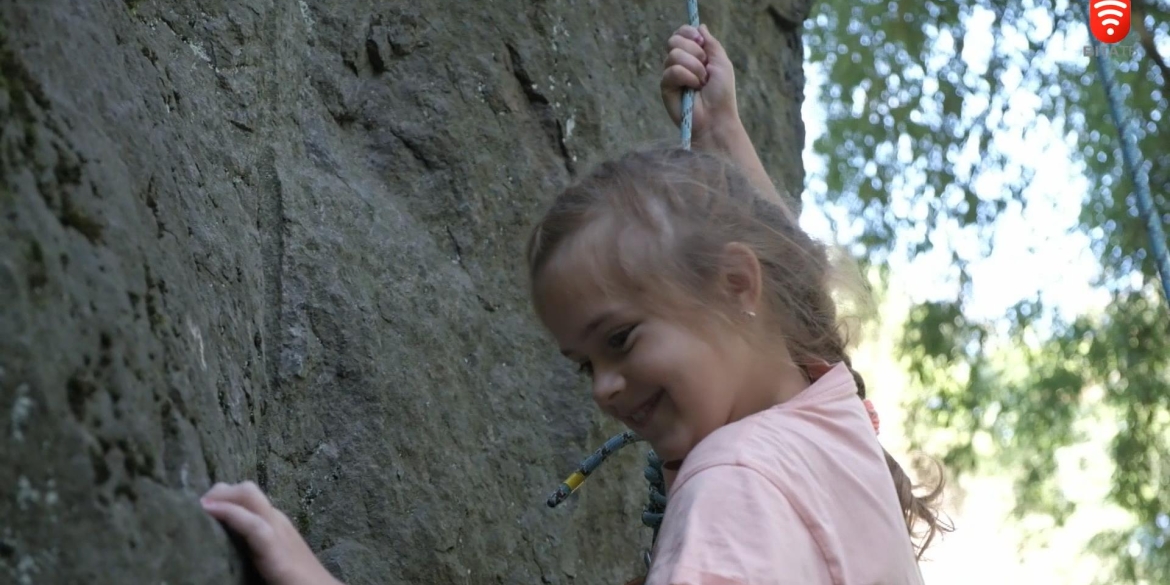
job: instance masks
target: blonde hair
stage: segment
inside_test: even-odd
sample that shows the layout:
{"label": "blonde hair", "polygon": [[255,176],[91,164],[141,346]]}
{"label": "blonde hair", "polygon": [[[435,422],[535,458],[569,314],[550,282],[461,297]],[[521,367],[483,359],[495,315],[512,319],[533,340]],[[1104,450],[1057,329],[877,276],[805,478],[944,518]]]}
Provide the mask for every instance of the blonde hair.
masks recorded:
{"label": "blonde hair", "polygon": [[[560,193],[533,230],[526,249],[534,300],[537,281],[555,253],[569,245],[574,236],[588,229],[609,229],[606,253],[594,254],[595,276],[610,275],[604,285],[625,287],[627,293],[652,294],[656,301],[668,301],[674,309],[711,307],[712,285],[724,246],[735,241],[751,248],[761,264],[762,287],[769,311],[795,364],[803,368],[825,363],[845,362],[854,377],[860,399],[866,396],[865,380],[852,367],[847,350],[848,339],[832,295],[836,275],[828,247],[812,238],[800,227],[796,216],[784,203],[767,201],[735,166],[713,154],[674,147],[640,149],[602,163]],[[947,531],[934,506],[944,487],[941,473],[936,487],[924,496],[914,493],[915,486],[898,462],[883,449],[903,514],[919,558],[938,531]],[[637,245],[622,246],[625,236],[635,233],[657,237],[640,238]],[[919,523],[926,525],[923,534],[914,530]],[[730,318],[730,306],[719,312]]]}

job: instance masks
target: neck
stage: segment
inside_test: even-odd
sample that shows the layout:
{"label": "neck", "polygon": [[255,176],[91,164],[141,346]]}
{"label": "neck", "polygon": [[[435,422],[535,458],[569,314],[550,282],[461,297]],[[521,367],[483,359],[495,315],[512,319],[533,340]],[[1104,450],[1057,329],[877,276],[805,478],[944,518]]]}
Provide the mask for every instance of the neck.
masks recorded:
{"label": "neck", "polygon": [[[763,411],[790,400],[808,388],[811,384],[804,370],[795,364],[786,354],[783,360],[772,361],[761,368],[751,391],[745,394],[732,410],[730,423]],[[781,365],[777,366],[778,361]]]}
{"label": "neck", "polygon": [[[791,359],[786,357],[777,368],[774,362],[762,372],[758,382],[751,387],[759,391],[746,393],[732,409],[731,415],[725,424],[732,423],[787,401],[801,393],[812,384],[803,369],[793,364]],[[663,462],[664,481],[668,491],[684,460],[680,459]]]}

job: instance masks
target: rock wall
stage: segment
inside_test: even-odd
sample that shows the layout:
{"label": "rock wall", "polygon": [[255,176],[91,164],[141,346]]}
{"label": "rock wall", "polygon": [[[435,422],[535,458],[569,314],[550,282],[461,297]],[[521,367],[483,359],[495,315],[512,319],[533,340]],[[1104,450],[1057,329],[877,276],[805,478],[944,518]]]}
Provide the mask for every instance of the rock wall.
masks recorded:
{"label": "rock wall", "polygon": [[[527,302],[521,251],[528,227],[557,188],[591,160],[629,145],[676,136],[658,101],[657,82],[667,37],[685,18],[685,2],[596,0],[10,0],[0,3],[0,462],[0,581],[19,583],[242,583],[252,579],[229,536],[201,512],[196,499],[213,482],[255,478],[295,521],[333,572],[349,583],[620,583],[639,572],[649,533],[637,520],[645,497],[641,452],[626,452],[561,509],[546,509],[543,499],[586,453],[617,429],[596,414],[584,384],[541,332]],[[703,19],[724,37],[737,63],[743,116],[778,181],[801,186],[802,88],[800,30],[809,0],[701,1]]]}

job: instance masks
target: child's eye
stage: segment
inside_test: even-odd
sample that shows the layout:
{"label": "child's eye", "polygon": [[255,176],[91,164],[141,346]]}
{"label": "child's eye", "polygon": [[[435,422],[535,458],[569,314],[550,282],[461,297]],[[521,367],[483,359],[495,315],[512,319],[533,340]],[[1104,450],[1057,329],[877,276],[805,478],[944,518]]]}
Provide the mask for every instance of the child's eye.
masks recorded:
{"label": "child's eye", "polygon": [[593,370],[591,362],[584,362],[579,365],[579,372],[588,375],[592,376]]}
{"label": "child's eye", "polygon": [[622,350],[627,349],[627,345],[630,335],[635,327],[636,326],[630,326],[615,333],[607,339],[607,344],[611,349],[618,350]]}

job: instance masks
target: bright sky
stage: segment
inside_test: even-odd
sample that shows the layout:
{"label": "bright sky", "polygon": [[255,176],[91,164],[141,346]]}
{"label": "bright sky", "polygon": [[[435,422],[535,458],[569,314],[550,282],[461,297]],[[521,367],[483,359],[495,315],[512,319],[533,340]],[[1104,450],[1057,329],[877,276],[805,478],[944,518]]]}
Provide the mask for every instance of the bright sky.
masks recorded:
{"label": "bright sky", "polygon": [[[899,281],[907,283],[913,301],[956,298],[958,273],[951,261],[951,249],[969,260],[974,290],[967,309],[970,317],[996,319],[1017,302],[1039,296],[1045,304],[1069,317],[1104,306],[1108,300],[1107,292],[1091,284],[1100,269],[1089,247],[1088,238],[1075,228],[1089,184],[1069,160],[1076,140],[1061,135],[1069,131],[1038,115],[1038,91],[1010,75],[1000,80],[1004,89],[1013,87],[1004,123],[1010,130],[998,132],[993,139],[999,149],[1035,172],[1035,181],[1025,189],[1025,205],[1012,204],[1000,215],[994,238],[994,251],[989,257],[981,258],[977,237],[954,226],[944,227],[945,241],[933,251],[909,261],[895,255],[890,264]],[[827,162],[810,147],[825,130],[825,113],[820,101],[824,78],[823,67],[806,59],[807,90],[803,113],[807,135],[804,159],[811,192],[825,189],[822,175]],[[840,231],[850,220],[840,208],[820,208],[807,196],[801,223],[813,234],[829,241],[848,242],[858,234]],[[985,11],[975,11],[961,57],[979,73],[989,60],[992,15]],[[1050,64],[1065,60],[1089,71],[1090,61],[1081,51],[1089,42],[1087,30],[1077,29],[1064,41],[1051,42],[1048,54],[1037,57]],[[984,199],[998,198],[1002,178],[991,175],[975,185],[975,193]],[[1043,10],[1028,14],[1042,35],[1050,35],[1054,24]],[[904,208],[914,208],[913,193],[895,191],[893,200]],[[940,53],[953,55],[953,39],[943,37],[936,42]],[[1000,40],[1021,47],[1020,55],[1028,56],[1026,38]],[[980,157],[981,153],[968,151],[970,159]],[[834,219],[838,230],[834,233],[830,218]],[[924,92],[930,91],[931,84],[926,82]]]}

